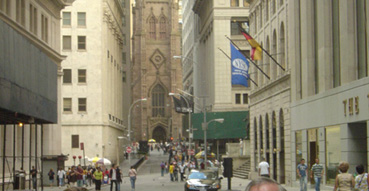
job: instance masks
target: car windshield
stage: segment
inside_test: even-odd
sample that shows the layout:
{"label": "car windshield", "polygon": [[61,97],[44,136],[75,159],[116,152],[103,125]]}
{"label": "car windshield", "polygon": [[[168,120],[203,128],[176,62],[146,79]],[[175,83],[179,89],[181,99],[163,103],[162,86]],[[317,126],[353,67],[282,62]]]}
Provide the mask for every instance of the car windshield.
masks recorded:
{"label": "car windshield", "polygon": [[189,179],[209,179],[209,180],[211,179],[212,180],[216,179],[217,176],[216,173],[212,172],[193,172],[189,175]]}

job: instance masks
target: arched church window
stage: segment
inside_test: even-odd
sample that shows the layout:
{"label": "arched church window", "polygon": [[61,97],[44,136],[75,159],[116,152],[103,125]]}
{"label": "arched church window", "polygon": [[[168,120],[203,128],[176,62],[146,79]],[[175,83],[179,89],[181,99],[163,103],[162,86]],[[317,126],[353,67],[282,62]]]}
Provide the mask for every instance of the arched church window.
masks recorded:
{"label": "arched church window", "polygon": [[166,20],[163,16],[160,20],[160,37],[161,39],[165,39],[166,37],[166,32],[167,28],[166,24]]}
{"label": "arched church window", "polygon": [[165,92],[164,88],[160,85],[159,84],[155,86],[152,91],[152,115],[153,117],[157,117],[161,116],[164,117],[165,115]]}
{"label": "arched church window", "polygon": [[153,17],[151,17],[149,21],[149,34],[151,39],[156,39],[156,27],[155,18]]}

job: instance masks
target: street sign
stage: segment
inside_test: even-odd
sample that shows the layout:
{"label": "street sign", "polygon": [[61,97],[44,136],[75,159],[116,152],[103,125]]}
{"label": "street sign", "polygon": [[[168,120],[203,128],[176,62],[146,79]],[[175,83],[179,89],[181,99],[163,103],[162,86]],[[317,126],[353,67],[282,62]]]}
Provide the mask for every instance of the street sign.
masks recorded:
{"label": "street sign", "polygon": [[188,154],[191,156],[193,156],[195,152],[194,151],[193,149],[189,150],[188,149]]}
{"label": "street sign", "polygon": [[128,153],[131,153],[132,151],[131,147],[129,145],[126,149],[127,154]]}
{"label": "street sign", "polygon": [[82,142],[81,141],[80,146],[81,150],[84,150],[84,143]]}

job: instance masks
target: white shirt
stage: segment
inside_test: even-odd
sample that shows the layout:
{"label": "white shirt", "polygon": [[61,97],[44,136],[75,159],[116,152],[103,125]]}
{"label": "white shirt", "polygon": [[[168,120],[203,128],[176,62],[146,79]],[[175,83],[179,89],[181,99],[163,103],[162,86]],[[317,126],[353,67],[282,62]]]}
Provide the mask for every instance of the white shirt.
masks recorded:
{"label": "white shirt", "polygon": [[116,169],[112,169],[112,175],[111,180],[116,180]]}
{"label": "white shirt", "polygon": [[263,161],[259,163],[259,167],[258,167],[260,170],[260,175],[269,175],[269,164],[265,161]]}
{"label": "white shirt", "polygon": [[57,175],[58,175],[59,178],[63,178],[63,177],[65,173],[65,171],[63,170],[59,170]]}

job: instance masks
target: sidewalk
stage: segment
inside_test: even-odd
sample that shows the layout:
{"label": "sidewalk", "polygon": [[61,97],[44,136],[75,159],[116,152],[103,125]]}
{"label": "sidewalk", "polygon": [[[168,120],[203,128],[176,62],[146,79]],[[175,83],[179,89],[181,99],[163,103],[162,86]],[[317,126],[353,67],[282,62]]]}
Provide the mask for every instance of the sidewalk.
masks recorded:
{"label": "sidewalk", "polygon": [[[252,180],[246,179],[242,179],[234,177],[231,180],[231,187],[232,191],[244,191],[247,186],[251,181]],[[220,190],[227,190],[228,188],[228,182],[227,178],[224,178],[221,183],[222,183],[222,189]],[[300,191],[300,188],[298,187],[290,187],[283,185],[282,186],[288,191]],[[329,191],[333,190],[333,187],[329,187],[327,186],[321,185],[321,191]],[[307,185],[309,191],[316,191],[314,190],[316,189],[309,184]]]}

